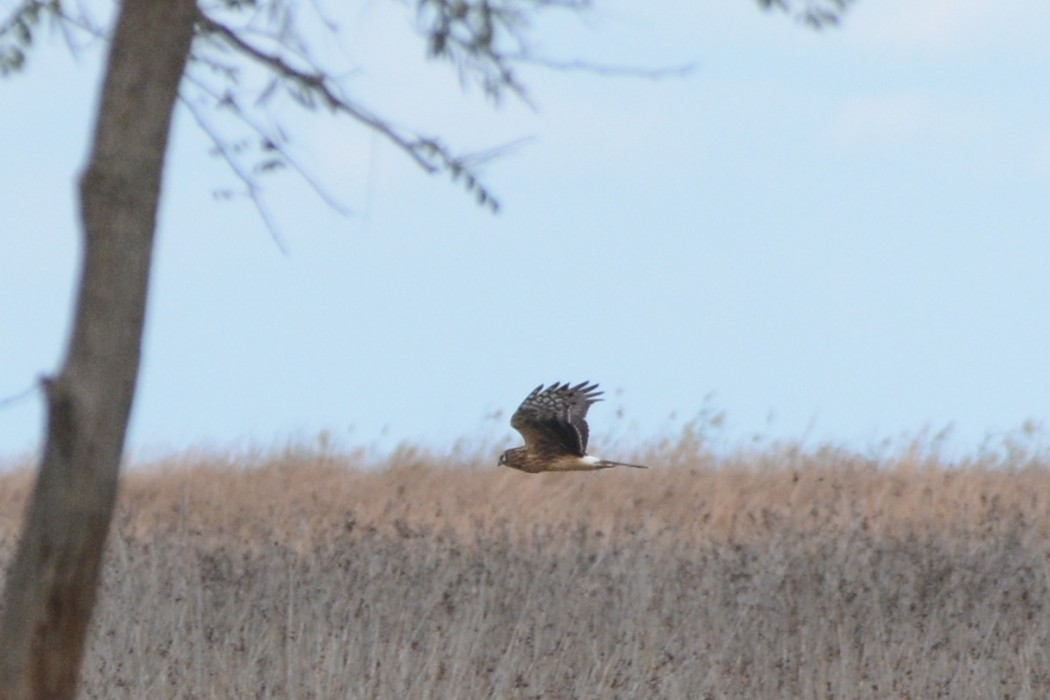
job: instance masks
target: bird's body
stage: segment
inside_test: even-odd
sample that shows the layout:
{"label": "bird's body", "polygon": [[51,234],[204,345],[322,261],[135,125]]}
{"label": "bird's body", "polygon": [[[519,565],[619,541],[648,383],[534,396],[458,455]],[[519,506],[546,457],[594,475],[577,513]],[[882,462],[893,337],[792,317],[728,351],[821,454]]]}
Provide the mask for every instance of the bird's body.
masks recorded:
{"label": "bird's body", "polygon": [[586,454],[589,431],[585,417],[589,407],[599,400],[598,385],[584,382],[574,386],[555,383],[545,389],[542,384],[531,392],[512,416],[511,424],[524,438],[526,445],[506,450],[500,457],[500,464],[529,473],[579,471],[591,471],[620,466],[645,469],[644,466],[602,459]]}

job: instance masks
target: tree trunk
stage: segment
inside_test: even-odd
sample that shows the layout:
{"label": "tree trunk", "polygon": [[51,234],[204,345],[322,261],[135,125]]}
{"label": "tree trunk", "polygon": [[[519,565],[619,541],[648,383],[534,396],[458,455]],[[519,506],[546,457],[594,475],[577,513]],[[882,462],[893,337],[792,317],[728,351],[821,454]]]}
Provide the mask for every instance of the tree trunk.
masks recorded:
{"label": "tree trunk", "polygon": [[99,578],[101,559],[114,505],[125,435],[137,379],[156,216],[172,112],[189,51],[197,9],[195,0],[125,0],[121,5],[110,49],[90,160],[79,182],[84,240],[82,267],[73,329],[65,360],[57,376],[45,382],[48,411],[47,434],[41,464],[19,545],[7,578],[0,628],[0,699],[73,698]]}

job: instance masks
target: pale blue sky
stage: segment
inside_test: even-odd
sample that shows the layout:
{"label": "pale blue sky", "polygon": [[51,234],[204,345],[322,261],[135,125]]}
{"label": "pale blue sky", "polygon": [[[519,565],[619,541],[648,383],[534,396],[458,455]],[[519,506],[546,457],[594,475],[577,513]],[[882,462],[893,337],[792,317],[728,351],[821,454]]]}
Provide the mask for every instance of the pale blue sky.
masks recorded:
{"label": "pale blue sky", "polygon": [[[343,40],[348,92],[399,123],[439,135],[456,149],[481,149],[528,136],[531,140],[484,171],[505,208],[493,217],[443,178],[424,176],[400,154],[353,124],[317,117],[299,120],[287,105],[273,113],[294,132],[296,155],[354,214],[336,215],[291,175],[266,180],[267,198],[290,254],[282,255],[248,204],[214,201],[211,190],[235,185],[185,111],[178,114],[162,209],[143,368],[130,439],[137,453],[205,446],[279,445],[328,430],[342,447],[415,442],[442,448],[458,440],[509,437],[506,416],[534,385],[557,380],[598,380],[611,396],[591,412],[595,435],[638,441],[676,431],[706,405],[727,412],[724,440],[743,441],[753,434],[866,448],[883,439],[951,425],[960,450],[1046,415],[1050,393],[1050,89],[1050,5],[1041,0],[858,0],[841,29],[817,33],[745,0],[604,3],[584,20],[538,23],[537,47],[559,57],[644,65],[696,63],[692,75],[655,82],[533,70],[523,74],[539,109],[509,103],[494,111],[446,66],[425,64],[404,4],[372,0],[354,4]],[[6,245],[0,266],[0,397],[17,394],[57,365],[66,337],[77,252],[75,178],[84,161],[102,53],[88,49],[74,62],[57,37],[34,50],[27,74],[0,82],[0,184]],[[41,400],[33,396],[0,409],[0,456],[24,453],[38,444],[43,420]],[[500,424],[484,417],[503,410]]]}

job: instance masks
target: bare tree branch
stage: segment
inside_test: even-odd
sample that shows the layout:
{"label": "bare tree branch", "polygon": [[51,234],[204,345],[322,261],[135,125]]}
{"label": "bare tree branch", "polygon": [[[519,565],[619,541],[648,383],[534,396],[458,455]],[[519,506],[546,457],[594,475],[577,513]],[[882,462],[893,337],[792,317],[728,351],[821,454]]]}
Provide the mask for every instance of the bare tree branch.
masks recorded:
{"label": "bare tree branch", "polygon": [[[280,55],[266,51],[246,40],[240,33],[202,13],[198,21],[198,33],[219,39],[227,46],[269,71],[277,78],[290,86],[292,96],[309,108],[315,99],[334,113],[346,115],[381,135],[409,157],[429,175],[447,171],[454,180],[462,178],[468,190],[474,193],[478,203],[498,212],[499,203],[481,183],[477,173],[472,170],[470,158],[455,155],[436,139],[397,128],[388,120],[378,117],[343,94],[342,89],[330,73],[319,68],[302,52],[295,52],[309,67],[298,68]],[[238,116],[257,133],[266,134],[264,130],[245,117],[243,112]],[[230,97],[226,99],[226,106],[239,110],[235,99]],[[290,165],[305,176],[303,169],[288,158]],[[264,99],[277,83],[271,83],[260,99]],[[316,187],[319,194],[329,202],[330,197]],[[287,157],[287,151],[282,148],[278,152]]]}
{"label": "bare tree branch", "polygon": [[342,112],[380,133],[410,156],[422,168],[429,173],[435,172],[437,168],[420,155],[418,145],[392,128],[389,123],[371,114],[337,94],[338,87],[330,84],[330,78],[322,72],[308,73],[292,66],[279,56],[266,53],[245,41],[231,29],[209,18],[202,13],[199,24],[205,32],[217,35],[236,48],[259,63],[269,68],[282,77],[321,97],[328,108],[334,112]]}

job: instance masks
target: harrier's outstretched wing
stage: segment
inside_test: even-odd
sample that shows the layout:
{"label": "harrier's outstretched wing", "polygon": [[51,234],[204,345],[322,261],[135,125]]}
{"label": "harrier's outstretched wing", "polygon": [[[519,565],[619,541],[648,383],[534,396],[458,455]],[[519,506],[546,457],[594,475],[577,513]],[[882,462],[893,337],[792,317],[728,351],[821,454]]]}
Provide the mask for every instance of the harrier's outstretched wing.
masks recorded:
{"label": "harrier's outstretched wing", "polygon": [[589,431],[585,418],[590,405],[601,400],[597,385],[584,382],[574,386],[555,383],[545,389],[542,384],[529,394],[511,418],[511,425],[523,436],[527,450],[531,453],[551,457],[562,455],[573,455],[581,457],[586,454]]}

